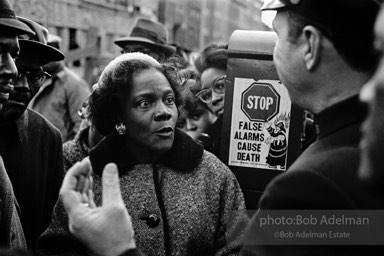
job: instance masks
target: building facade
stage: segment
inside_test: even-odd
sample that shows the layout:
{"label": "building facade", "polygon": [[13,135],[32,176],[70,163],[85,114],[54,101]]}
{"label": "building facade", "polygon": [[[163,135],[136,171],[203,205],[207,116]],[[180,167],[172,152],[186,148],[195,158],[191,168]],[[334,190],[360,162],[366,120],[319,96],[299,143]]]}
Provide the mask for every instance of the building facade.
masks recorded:
{"label": "building facade", "polygon": [[98,75],[107,63],[115,57],[119,55],[121,50],[114,42],[118,37],[128,36],[135,22],[138,17],[146,17],[150,19],[157,20],[158,10],[158,0],[10,0],[17,15],[31,19],[47,27],[50,32],[61,37],[62,41],[60,45],[60,49],[66,56],[65,63],[86,80],[89,84],[93,84]]}
{"label": "building facade", "polygon": [[270,30],[261,22],[261,13],[260,8],[262,4],[262,0],[202,0],[203,9],[202,18],[205,21],[201,23],[200,46],[201,48],[211,43],[217,43],[224,44],[228,43],[231,35],[236,29],[249,30]]}
{"label": "building facade", "polygon": [[234,30],[238,29],[253,30],[269,30],[262,22],[260,8],[262,4],[262,0],[160,0],[159,11],[159,21],[165,24],[170,32],[171,41],[176,43],[193,51],[198,51],[202,49],[207,45],[211,43],[228,43],[230,37]]}
{"label": "building facade", "polygon": [[169,32],[169,38],[171,43],[175,43],[184,48],[191,50],[198,51],[200,47],[199,39],[201,27],[201,17],[202,9],[201,0],[160,0],[159,7],[159,21],[164,24],[167,28]]}
{"label": "building facade", "polygon": [[59,35],[63,40],[61,47],[61,51],[66,52],[73,49],[86,47],[87,42],[86,39],[90,28],[97,28],[97,38],[101,53],[116,55],[120,52],[119,48],[113,43],[116,38],[128,35],[137,17],[142,16],[152,19],[157,19],[158,5],[158,0],[59,0],[11,0],[15,11],[18,15],[29,18],[47,27],[50,32]]}

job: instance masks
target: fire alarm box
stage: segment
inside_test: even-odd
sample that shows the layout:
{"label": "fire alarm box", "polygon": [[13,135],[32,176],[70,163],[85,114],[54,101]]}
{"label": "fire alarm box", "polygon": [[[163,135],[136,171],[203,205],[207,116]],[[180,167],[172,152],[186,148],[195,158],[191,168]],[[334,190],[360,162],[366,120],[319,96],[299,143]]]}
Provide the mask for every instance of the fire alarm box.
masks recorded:
{"label": "fire alarm box", "polygon": [[301,136],[303,129],[304,112],[292,104],[287,90],[279,79],[273,61],[273,50],[277,38],[275,32],[236,30],[232,35],[229,42],[228,51],[227,77],[220,158],[224,161],[235,174],[243,190],[248,209],[257,209],[257,202],[267,184],[277,175],[285,171],[299,155],[301,144]]}

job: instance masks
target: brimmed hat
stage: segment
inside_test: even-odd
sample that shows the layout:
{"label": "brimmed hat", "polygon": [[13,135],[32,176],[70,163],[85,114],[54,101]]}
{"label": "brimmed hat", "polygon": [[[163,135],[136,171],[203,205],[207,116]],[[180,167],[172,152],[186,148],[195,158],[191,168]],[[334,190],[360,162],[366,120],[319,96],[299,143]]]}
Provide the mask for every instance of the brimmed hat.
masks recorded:
{"label": "brimmed hat", "polygon": [[341,37],[348,37],[355,41],[363,41],[370,42],[370,39],[373,38],[373,28],[376,17],[380,9],[381,0],[271,0],[269,1],[265,1],[261,9],[262,11],[269,10],[275,10],[286,9],[292,11],[313,22],[314,26],[318,25],[320,29],[322,28],[335,35]]}
{"label": "brimmed hat", "polygon": [[24,34],[34,34],[34,32],[27,26],[23,23],[18,20],[17,19],[15,14],[11,7],[11,6],[8,0],[0,0],[0,29],[2,28],[6,28],[13,33],[17,35]]}
{"label": "brimmed hat", "polygon": [[42,66],[50,62],[54,62],[63,60],[64,56],[62,52],[51,46],[47,45],[48,31],[46,28],[33,21],[23,17],[17,17],[17,19],[30,28],[35,34],[32,36],[19,36],[20,52],[20,58],[38,58]]}
{"label": "brimmed hat", "polygon": [[136,22],[130,34],[130,36],[117,39],[114,43],[124,49],[124,46],[130,43],[145,43],[155,47],[164,52],[168,56],[170,56],[176,52],[176,48],[167,44],[168,35],[166,27],[162,24],[158,22],[155,22],[149,19],[139,18]]}
{"label": "brimmed hat", "polygon": [[60,50],[60,45],[62,41],[62,38],[60,36],[49,33],[48,36],[47,41],[47,45],[51,46],[59,50]]}

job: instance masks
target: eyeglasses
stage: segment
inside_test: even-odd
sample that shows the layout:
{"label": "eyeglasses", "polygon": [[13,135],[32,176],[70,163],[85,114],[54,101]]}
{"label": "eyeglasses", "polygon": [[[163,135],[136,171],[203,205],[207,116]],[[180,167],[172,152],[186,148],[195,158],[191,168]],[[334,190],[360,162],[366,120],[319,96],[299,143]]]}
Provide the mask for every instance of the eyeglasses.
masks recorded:
{"label": "eyeglasses", "polygon": [[35,88],[39,87],[43,84],[46,79],[52,77],[46,72],[44,72],[40,70],[38,71],[34,71],[26,70],[18,68],[18,74],[16,78],[15,77],[15,82],[19,80],[24,76],[26,76],[28,82],[31,87],[35,87]]}
{"label": "eyeglasses", "polygon": [[225,92],[225,83],[228,81],[225,75],[220,77],[216,78],[212,83],[211,87],[207,89],[202,90],[196,94],[196,97],[200,99],[203,102],[207,104],[211,102],[212,100],[212,91],[213,91],[218,94],[224,94]]}

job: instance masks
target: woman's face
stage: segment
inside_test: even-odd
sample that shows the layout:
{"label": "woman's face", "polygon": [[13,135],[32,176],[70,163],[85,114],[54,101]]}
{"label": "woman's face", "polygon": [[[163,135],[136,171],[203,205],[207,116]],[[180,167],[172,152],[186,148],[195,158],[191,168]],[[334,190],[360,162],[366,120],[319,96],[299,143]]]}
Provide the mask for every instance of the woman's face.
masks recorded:
{"label": "woman's face", "polygon": [[196,108],[190,111],[187,110],[183,108],[180,108],[180,113],[177,125],[177,127],[181,130],[185,132],[191,131],[195,131],[201,133],[206,133],[208,129],[213,123],[216,119],[216,116],[208,110],[206,106],[201,102],[198,102]]}
{"label": "woman's face", "polygon": [[[200,89],[208,89],[212,88],[213,81],[217,78],[223,76],[227,75],[226,74],[225,70],[223,70],[216,68],[208,68],[202,72],[201,77],[201,84],[202,88]],[[224,100],[225,94],[219,94],[212,91],[212,101],[209,103],[207,103],[207,106],[211,111],[213,113],[217,116],[223,113],[224,109]]]}
{"label": "woman's face", "polygon": [[175,102],[175,96],[174,92],[165,76],[159,71],[155,69],[150,69],[141,71],[133,76],[132,87],[130,94],[127,101],[123,106],[123,112],[122,121],[126,128],[126,135],[128,138],[128,146],[140,157],[146,159],[157,156],[169,150],[172,146],[174,138],[175,128],[178,116],[177,108]]}

